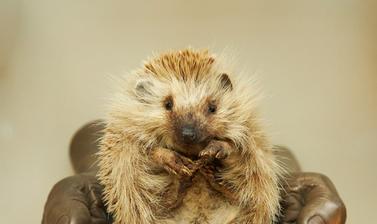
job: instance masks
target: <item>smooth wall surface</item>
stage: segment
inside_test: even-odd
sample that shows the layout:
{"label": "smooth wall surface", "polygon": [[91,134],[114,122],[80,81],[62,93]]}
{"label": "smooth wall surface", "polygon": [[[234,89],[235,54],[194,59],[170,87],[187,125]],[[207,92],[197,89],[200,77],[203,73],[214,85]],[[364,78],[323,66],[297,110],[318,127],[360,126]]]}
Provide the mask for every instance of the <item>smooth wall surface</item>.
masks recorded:
{"label": "smooth wall surface", "polygon": [[240,65],[252,74],[257,72],[267,97],[263,101],[262,110],[274,143],[286,145],[292,149],[302,164],[304,170],[325,173],[333,180],[348,207],[348,223],[370,223],[377,208],[377,167],[375,163],[377,154],[377,1],[343,0],[301,1],[297,0],[279,1],[185,1],[181,0],[159,1],[130,1],[70,0],[66,1],[36,0],[32,1],[0,0],[0,214],[2,223],[40,223],[45,200],[52,185],[62,178],[73,173],[68,158],[68,145],[73,132],[86,122],[103,116],[103,106],[111,90],[110,74],[116,76],[140,66],[141,61],[154,52],[191,46],[198,48],[210,48],[215,52],[220,52],[225,48],[234,53]]}

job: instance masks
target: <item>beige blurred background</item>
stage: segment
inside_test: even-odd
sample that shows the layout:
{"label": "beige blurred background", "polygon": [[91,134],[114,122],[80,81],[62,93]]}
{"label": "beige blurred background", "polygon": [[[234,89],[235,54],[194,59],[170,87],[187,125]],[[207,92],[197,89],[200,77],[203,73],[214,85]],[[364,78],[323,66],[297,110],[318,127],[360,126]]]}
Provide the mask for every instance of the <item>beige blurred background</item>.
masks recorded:
{"label": "beige blurred background", "polygon": [[103,116],[103,106],[111,90],[109,74],[118,75],[135,68],[153,52],[190,46],[201,48],[210,47],[215,52],[220,52],[226,47],[235,53],[239,61],[250,73],[258,72],[267,96],[261,106],[268,124],[273,141],[290,147],[303,165],[304,170],[325,173],[333,180],[348,208],[348,223],[370,223],[377,208],[377,168],[375,164],[377,153],[377,1],[345,0],[334,0],[304,1],[300,0],[270,1],[188,1],[178,0],[162,1],[68,0],[64,1],[40,0],[0,0],[0,219],[0,223],[40,223],[44,204],[48,193],[55,182],[73,173],[68,158],[68,147],[71,135],[84,123]]}

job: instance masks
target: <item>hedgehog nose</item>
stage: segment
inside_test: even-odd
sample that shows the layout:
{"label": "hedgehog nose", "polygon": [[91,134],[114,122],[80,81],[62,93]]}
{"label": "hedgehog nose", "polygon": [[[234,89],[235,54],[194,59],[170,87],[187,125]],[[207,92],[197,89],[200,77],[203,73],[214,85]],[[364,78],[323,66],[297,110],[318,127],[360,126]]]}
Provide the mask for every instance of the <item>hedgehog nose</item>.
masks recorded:
{"label": "hedgehog nose", "polygon": [[184,142],[188,143],[192,143],[195,142],[197,137],[195,129],[193,126],[187,126],[189,125],[182,127],[181,134],[184,141]]}

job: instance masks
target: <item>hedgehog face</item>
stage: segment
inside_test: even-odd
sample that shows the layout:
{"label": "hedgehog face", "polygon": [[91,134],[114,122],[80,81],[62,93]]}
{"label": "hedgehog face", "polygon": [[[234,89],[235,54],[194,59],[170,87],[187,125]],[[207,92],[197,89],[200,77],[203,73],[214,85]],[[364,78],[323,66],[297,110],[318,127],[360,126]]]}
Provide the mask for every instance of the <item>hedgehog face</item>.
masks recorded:
{"label": "hedgehog face", "polygon": [[[147,150],[153,147],[165,147],[192,156],[196,155],[213,139],[225,140],[232,143],[237,147],[247,143],[253,130],[258,130],[254,110],[256,104],[255,97],[256,92],[252,84],[252,78],[248,74],[231,72],[224,61],[211,55],[206,51],[197,51],[189,49],[181,51],[176,51],[163,54],[145,63],[142,69],[136,71],[131,75],[125,77],[125,82],[121,82],[121,89],[110,108],[109,125],[118,129],[125,137],[125,142],[134,141],[139,145],[141,150]],[[261,133],[255,132],[255,136]]]}
{"label": "hedgehog face", "polygon": [[213,116],[216,112],[216,102],[207,102],[210,100],[204,99],[198,99],[198,101],[189,103],[187,98],[183,101],[184,97],[176,95],[176,97],[169,95],[164,99],[163,104],[165,110],[165,115],[167,119],[166,127],[169,131],[171,141],[174,145],[174,148],[187,154],[195,155],[207,144],[210,139],[214,138],[215,133],[213,131],[211,125],[213,118]]}
{"label": "hedgehog face", "polygon": [[[175,79],[164,81],[153,79],[146,81],[139,81],[136,87],[136,95],[139,96],[138,100],[146,106],[145,113],[149,113],[146,108],[154,108],[155,111],[159,111],[160,121],[154,132],[162,145],[181,152],[189,156],[196,156],[208,143],[211,139],[220,138],[223,134],[225,128],[224,119],[219,112],[226,109],[221,97],[232,92],[232,84],[227,74],[220,74],[208,79],[200,82]],[[144,118],[147,120],[152,118]]]}

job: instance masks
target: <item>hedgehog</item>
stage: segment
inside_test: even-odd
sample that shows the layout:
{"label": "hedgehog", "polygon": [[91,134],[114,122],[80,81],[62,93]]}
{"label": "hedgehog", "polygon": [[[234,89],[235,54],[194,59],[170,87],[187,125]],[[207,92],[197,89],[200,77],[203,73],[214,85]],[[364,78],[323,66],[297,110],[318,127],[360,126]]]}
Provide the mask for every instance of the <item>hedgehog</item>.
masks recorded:
{"label": "hedgehog", "polygon": [[230,223],[267,224],[275,222],[279,213],[280,187],[282,170],[266,134],[263,130],[257,110],[258,89],[253,84],[253,77],[244,72],[233,72],[224,58],[212,54],[207,50],[195,50],[191,48],[163,53],[145,62],[141,68],[123,77],[119,83],[119,90],[110,103],[103,137],[100,141],[100,150],[98,154],[98,180],[104,188],[103,195],[107,210],[117,224],[165,224],[174,223],[219,224]]}

